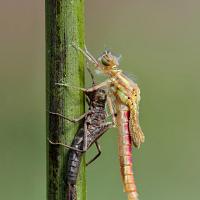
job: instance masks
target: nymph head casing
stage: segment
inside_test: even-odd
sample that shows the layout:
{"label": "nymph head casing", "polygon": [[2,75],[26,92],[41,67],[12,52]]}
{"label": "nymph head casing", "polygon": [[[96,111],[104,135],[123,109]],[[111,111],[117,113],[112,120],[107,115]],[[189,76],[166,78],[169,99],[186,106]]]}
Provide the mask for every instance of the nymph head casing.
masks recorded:
{"label": "nymph head casing", "polygon": [[107,94],[105,90],[103,89],[97,89],[96,91],[88,92],[87,90],[86,94],[88,97],[91,103],[92,105],[93,103],[93,106],[105,107],[106,100],[107,98]]}

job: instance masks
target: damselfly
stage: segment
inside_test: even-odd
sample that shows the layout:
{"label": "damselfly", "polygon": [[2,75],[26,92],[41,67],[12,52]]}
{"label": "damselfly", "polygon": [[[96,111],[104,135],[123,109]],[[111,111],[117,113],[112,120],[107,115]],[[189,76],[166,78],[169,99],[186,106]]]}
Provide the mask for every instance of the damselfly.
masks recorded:
{"label": "damselfly", "polygon": [[[119,156],[121,172],[122,180],[124,185],[124,189],[128,194],[128,200],[137,200],[137,195],[132,168],[132,142],[135,147],[139,148],[140,144],[144,142],[144,135],[139,124],[139,108],[140,94],[140,90],[137,84],[133,81],[123,74],[122,70],[118,68],[119,64],[119,58],[115,56],[109,51],[106,50],[97,60],[86,50],[85,51],[73,44],[74,47],[82,52],[95,66],[98,70],[108,77],[107,80],[97,85],[90,89],[90,91],[95,90],[99,88],[106,88],[108,92],[108,104],[113,117],[113,120],[116,124],[118,128],[119,132],[119,140],[118,144],[119,148]],[[117,117],[114,117],[116,113]]]}

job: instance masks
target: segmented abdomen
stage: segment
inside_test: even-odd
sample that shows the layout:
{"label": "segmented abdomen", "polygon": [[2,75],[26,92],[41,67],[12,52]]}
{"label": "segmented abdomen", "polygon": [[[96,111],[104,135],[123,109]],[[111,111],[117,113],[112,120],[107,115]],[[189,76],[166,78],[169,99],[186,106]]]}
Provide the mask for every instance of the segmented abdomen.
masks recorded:
{"label": "segmented abdomen", "polygon": [[[67,169],[67,174],[66,181],[67,189],[66,200],[77,200],[76,187],[76,183],[79,170],[82,156],[83,154],[83,152],[75,151],[77,150],[70,149],[69,152],[68,156]],[[84,129],[82,128],[80,128],[75,136],[75,137],[71,145],[71,147],[78,149],[83,149],[83,141]]]}
{"label": "segmented abdomen", "polygon": [[137,192],[133,173],[132,168],[133,163],[132,160],[132,145],[130,133],[129,128],[129,123],[130,113],[129,109],[126,105],[118,103],[117,108],[118,112],[117,117],[117,121],[119,133],[118,143],[120,167],[121,175],[124,187],[124,191],[128,194],[128,200],[138,200],[138,196]]}
{"label": "segmented abdomen", "polygon": [[[76,184],[78,174],[81,160],[81,158],[83,154],[83,152],[75,151],[77,150],[70,149],[68,154],[67,177],[67,183],[70,184]],[[84,129],[82,128],[80,128],[75,136],[75,137],[71,145],[71,147],[78,149],[83,149],[83,141]]]}

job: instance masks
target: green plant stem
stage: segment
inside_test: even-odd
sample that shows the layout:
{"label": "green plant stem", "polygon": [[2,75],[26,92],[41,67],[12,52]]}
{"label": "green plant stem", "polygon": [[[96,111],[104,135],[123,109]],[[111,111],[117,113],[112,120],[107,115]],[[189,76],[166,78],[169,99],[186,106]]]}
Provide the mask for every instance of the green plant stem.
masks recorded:
{"label": "green plant stem", "polygon": [[[70,118],[75,118],[84,113],[84,97],[82,92],[73,88],[68,87],[68,88],[57,85],[55,83],[65,82],[66,83],[73,86],[84,87],[84,57],[74,49],[71,45],[73,42],[83,48],[84,44],[84,1],[80,0],[46,0],[46,78],[46,87],[47,133],[47,138],[55,142],[61,142],[70,145],[73,138],[78,128],[78,124],[74,124],[65,120],[61,117],[50,114],[48,111],[60,113]],[[66,174],[67,150],[61,146],[49,144],[47,140],[47,200],[66,200],[66,190],[64,182]],[[77,186],[78,200],[86,200],[85,169],[85,161],[84,157],[81,166]]]}

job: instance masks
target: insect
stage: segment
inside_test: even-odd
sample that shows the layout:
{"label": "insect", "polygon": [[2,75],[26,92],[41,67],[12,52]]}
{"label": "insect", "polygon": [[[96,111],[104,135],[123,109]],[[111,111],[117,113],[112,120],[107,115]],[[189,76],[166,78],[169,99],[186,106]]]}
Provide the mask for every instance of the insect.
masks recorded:
{"label": "insect", "polygon": [[129,200],[137,200],[137,195],[135,183],[133,174],[132,169],[132,143],[135,147],[139,148],[144,141],[144,135],[141,128],[139,124],[139,110],[140,94],[140,90],[137,84],[126,76],[118,67],[119,65],[119,58],[115,56],[109,51],[105,50],[101,56],[96,60],[86,49],[85,51],[73,44],[73,46],[84,54],[95,66],[98,70],[108,77],[107,80],[97,85],[90,89],[90,91],[94,90],[98,88],[107,88],[108,92],[108,104],[114,121],[118,128],[119,136],[118,144],[119,150],[119,156],[121,172],[122,179],[124,186],[125,192],[127,192]]}
{"label": "insect", "polygon": [[[75,136],[72,142],[71,146],[66,145],[61,143],[56,143],[49,141],[52,144],[62,145],[69,148],[68,160],[67,167],[67,182],[66,180],[67,188],[67,200],[77,200],[76,189],[76,183],[80,165],[81,159],[83,155],[91,146],[94,142],[97,148],[98,153],[95,157],[88,162],[87,165],[91,163],[101,154],[100,147],[97,141],[107,130],[113,126],[113,122],[106,122],[107,114],[105,110],[105,106],[107,97],[106,91],[102,89],[99,89],[91,91],[87,89],[82,89],[86,95],[89,106],[89,110],[82,116],[77,119],[71,119],[67,118],[60,114],[51,112],[51,114],[57,115],[66,119],[72,122],[77,122],[82,120],[80,127]],[[62,86],[66,84],[58,84]]]}

